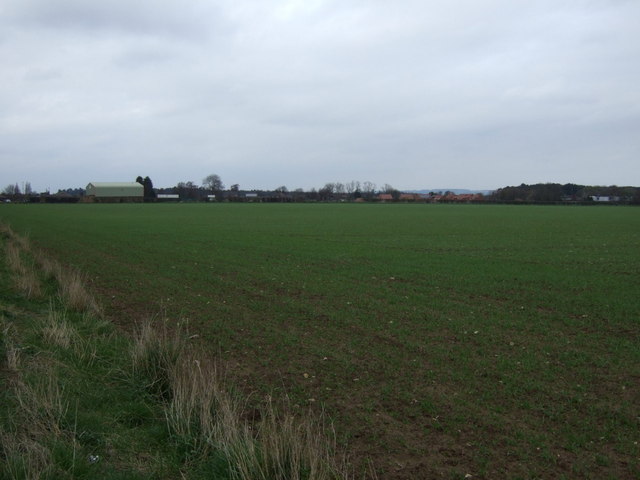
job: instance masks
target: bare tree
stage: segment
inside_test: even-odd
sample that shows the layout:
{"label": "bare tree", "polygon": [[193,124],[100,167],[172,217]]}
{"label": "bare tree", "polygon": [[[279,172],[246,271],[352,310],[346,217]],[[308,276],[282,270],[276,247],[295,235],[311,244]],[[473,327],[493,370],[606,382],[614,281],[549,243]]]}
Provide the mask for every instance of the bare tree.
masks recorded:
{"label": "bare tree", "polygon": [[322,189],[331,194],[335,192],[335,184],[330,182],[329,182],[325,184],[325,185]]}
{"label": "bare tree", "polygon": [[219,175],[215,174],[211,174],[204,178],[202,182],[203,187],[213,192],[218,192],[224,190],[224,185]]}
{"label": "bare tree", "polygon": [[391,185],[389,184],[385,184],[383,189],[384,193],[391,194],[394,200],[398,200],[400,196],[400,192]]}
{"label": "bare tree", "polygon": [[324,187],[323,187],[318,191],[319,199],[322,201],[330,200],[332,197],[335,190],[335,185],[332,183],[326,183]]}
{"label": "bare tree", "polygon": [[20,195],[21,193],[20,189],[17,183],[15,185],[11,184],[6,186],[4,190],[3,191],[4,194],[13,196]]}
{"label": "bare tree", "polygon": [[361,189],[359,181],[352,180],[345,185],[346,191],[350,196],[354,194],[359,191]]}
{"label": "bare tree", "polygon": [[372,182],[362,182],[362,192],[371,195],[376,191],[376,184]]}

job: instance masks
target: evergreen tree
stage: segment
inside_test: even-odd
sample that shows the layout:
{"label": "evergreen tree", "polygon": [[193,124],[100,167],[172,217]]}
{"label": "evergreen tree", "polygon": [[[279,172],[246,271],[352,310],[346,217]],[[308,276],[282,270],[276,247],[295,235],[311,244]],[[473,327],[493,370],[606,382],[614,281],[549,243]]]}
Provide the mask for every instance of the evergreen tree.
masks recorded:
{"label": "evergreen tree", "polygon": [[144,193],[144,198],[147,199],[154,199],[156,198],[156,194],[153,185],[152,181],[150,177],[146,176],[143,181]]}

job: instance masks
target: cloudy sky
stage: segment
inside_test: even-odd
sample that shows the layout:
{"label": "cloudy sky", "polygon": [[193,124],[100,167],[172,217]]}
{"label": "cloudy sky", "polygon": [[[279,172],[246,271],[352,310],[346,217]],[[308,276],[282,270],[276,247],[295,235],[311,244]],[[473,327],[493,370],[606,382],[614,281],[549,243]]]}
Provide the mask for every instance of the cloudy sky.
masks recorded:
{"label": "cloudy sky", "polygon": [[640,185],[640,1],[634,0],[129,0],[2,0],[0,7],[0,186],[29,181],[35,190],[83,187],[90,181],[133,181],[138,175],[150,176],[156,187],[174,186],[179,180],[200,183],[207,174],[218,173],[227,186],[237,182],[241,188],[319,188],[327,182],[369,181],[402,189],[451,188],[491,189],[512,184],[544,182]]}

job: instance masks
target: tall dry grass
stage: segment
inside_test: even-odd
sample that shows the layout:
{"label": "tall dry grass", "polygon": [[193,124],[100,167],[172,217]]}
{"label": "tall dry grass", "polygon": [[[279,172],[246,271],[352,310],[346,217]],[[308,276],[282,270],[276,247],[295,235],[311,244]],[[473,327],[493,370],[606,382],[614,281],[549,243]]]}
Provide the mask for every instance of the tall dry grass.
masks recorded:
{"label": "tall dry grass", "polygon": [[63,428],[63,419],[67,412],[68,404],[65,399],[58,379],[52,369],[39,364],[36,368],[45,368],[37,377],[37,381],[24,382],[20,375],[12,379],[10,385],[13,401],[17,404],[10,422],[0,429],[0,446],[5,465],[3,470],[9,474],[9,478],[39,479],[46,478],[50,473],[52,462],[52,446],[61,442],[76,442],[73,434]]}
{"label": "tall dry grass", "polygon": [[241,420],[243,413],[243,403],[240,397],[232,394],[225,381],[215,361],[203,355],[195,355],[191,352],[183,352],[170,369],[169,374],[170,385],[172,393],[170,401],[165,405],[165,415],[170,429],[180,437],[193,439],[193,443],[204,450],[222,444],[231,444],[240,441],[239,435],[243,430]]}
{"label": "tall dry grass", "polygon": [[41,298],[43,294],[43,290],[41,282],[37,272],[32,261],[24,261],[24,253],[29,251],[28,245],[23,242],[19,242],[14,239],[9,239],[5,244],[5,248],[6,262],[10,270],[13,271],[15,284],[19,291],[23,292],[27,298]]}
{"label": "tall dry grass", "polygon": [[18,380],[14,382],[14,395],[17,401],[24,422],[33,430],[52,433],[58,436],[62,434],[61,422],[67,412],[68,404],[64,399],[63,392],[57,377],[52,368],[47,368],[38,377],[38,381],[28,383]]}
{"label": "tall dry grass", "polygon": [[48,280],[56,280],[63,277],[63,273],[61,264],[41,252],[38,252],[35,257],[45,278]]}
{"label": "tall dry grass", "polygon": [[55,346],[73,352],[77,358],[86,366],[90,366],[95,362],[98,357],[98,347],[93,339],[83,337],[77,329],[68,319],[67,312],[58,310],[52,302],[50,305],[48,315],[44,320],[41,329],[41,335],[44,341],[49,345]]}
{"label": "tall dry grass", "polygon": [[[2,386],[6,391],[2,413],[6,415],[0,423],[0,478],[15,479],[30,479],[59,478],[60,452],[73,452],[72,462],[64,465],[72,472],[76,464],[75,453],[79,446],[76,433],[69,425],[68,419],[69,401],[64,389],[65,381],[57,374],[60,363],[47,349],[34,351],[31,345],[24,356],[20,353],[17,324],[1,319],[2,347],[5,358]],[[66,349],[71,349],[87,357],[86,352],[91,351],[95,356],[95,348],[86,348],[90,341],[83,339],[67,319],[65,313],[56,311],[52,302],[47,319],[34,321],[33,325],[47,344]],[[84,364],[89,365],[92,357]]]}
{"label": "tall dry grass", "polygon": [[[29,298],[40,298],[45,294],[40,277],[55,280],[58,286],[58,294],[65,305],[72,310],[87,312],[98,317],[102,317],[103,311],[93,295],[86,289],[86,282],[81,273],[73,269],[65,268],[58,262],[39,252],[32,249],[29,239],[15,233],[9,226],[0,224],[0,234],[6,239],[5,246],[7,264],[14,273],[17,288]],[[25,262],[25,257],[29,258]]]}
{"label": "tall dry grass", "polygon": [[79,272],[72,270],[66,270],[59,267],[56,278],[59,288],[60,295],[64,303],[70,308],[77,311],[84,311],[92,314],[96,316],[101,317],[103,313],[99,305],[91,293],[86,289],[85,282],[82,276]]}
{"label": "tall dry grass", "polygon": [[231,463],[234,467],[233,475],[237,480],[308,479],[326,480],[349,477],[345,455],[340,455],[335,442],[335,434],[322,417],[311,416],[303,418],[292,415],[286,402],[277,407],[267,398],[261,409],[261,418],[253,431],[247,424],[241,425],[239,441],[225,444],[224,449]]}
{"label": "tall dry grass", "polygon": [[226,384],[215,361],[197,349],[190,348],[178,333],[171,333],[165,328],[146,323],[140,328],[135,336],[132,354],[134,369],[144,380],[154,393],[161,393],[168,427],[176,439],[188,445],[191,452],[202,457],[212,451],[222,452],[227,460],[230,474],[235,480],[324,480],[349,478],[345,457],[339,454],[335,442],[335,436],[324,420],[310,415],[304,418],[294,415],[285,403],[277,406],[270,400],[263,402],[258,420],[254,424],[245,419],[245,403],[240,395],[234,395]]}
{"label": "tall dry grass", "polygon": [[36,439],[33,438],[33,432],[26,432],[4,431],[0,429],[0,451],[3,457],[5,466],[4,470],[8,473],[8,478],[13,479],[38,480],[46,478],[50,470],[51,462],[51,450]]}
{"label": "tall dry grass", "polygon": [[152,393],[164,399],[170,398],[172,391],[170,380],[170,372],[182,354],[185,349],[185,342],[182,336],[178,334],[170,334],[166,326],[145,322],[137,330],[134,334],[131,346],[131,355],[134,374],[138,380],[144,382],[144,387]]}
{"label": "tall dry grass", "polygon": [[64,304],[69,308],[76,311],[86,312],[98,317],[102,317],[103,311],[93,295],[89,291],[86,287],[86,280],[82,274],[74,269],[64,267],[58,262],[52,259],[41,252],[39,252],[34,255],[42,273],[46,278],[55,280],[58,286],[58,293]]}
{"label": "tall dry grass", "polygon": [[[5,413],[11,412],[0,425],[0,477],[15,479],[36,479],[49,478],[53,475],[54,449],[63,444],[76,446],[75,434],[64,427],[64,419],[67,414],[68,404],[51,360],[47,355],[28,355],[23,357],[16,338],[16,325],[2,318],[0,328],[3,371],[2,386],[8,395],[2,397],[7,401]],[[34,252],[27,238],[16,235],[8,226],[0,224],[0,233],[5,252],[5,261],[19,290],[28,298],[43,297],[46,292],[41,279],[40,263],[41,255]],[[48,317],[40,333],[47,343],[66,348],[73,347],[84,353],[86,342],[82,341],[63,313],[55,311],[52,303]]]}
{"label": "tall dry grass", "polygon": [[79,341],[79,335],[75,328],[68,322],[64,312],[56,310],[54,306],[50,305],[49,311],[42,329],[42,336],[46,343],[66,349],[70,348],[73,344]]}
{"label": "tall dry grass", "polygon": [[20,349],[16,344],[14,339],[15,335],[15,328],[13,325],[9,324],[2,318],[0,322],[1,334],[0,343],[0,347],[4,357],[2,363],[7,370],[14,373],[18,371],[20,363]]}

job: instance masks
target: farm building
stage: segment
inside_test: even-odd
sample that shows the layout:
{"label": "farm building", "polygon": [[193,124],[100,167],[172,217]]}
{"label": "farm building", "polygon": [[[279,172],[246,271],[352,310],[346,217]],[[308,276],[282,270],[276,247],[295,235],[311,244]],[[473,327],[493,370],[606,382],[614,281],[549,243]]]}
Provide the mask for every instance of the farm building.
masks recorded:
{"label": "farm building", "polygon": [[144,186],[136,182],[92,182],[87,185],[86,190],[86,196],[89,201],[118,203],[121,202],[142,202],[144,195]]}
{"label": "farm building", "polygon": [[158,201],[179,201],[180,199],[179,195],[177,194],[157,194],[157,197],[156,197]]}

